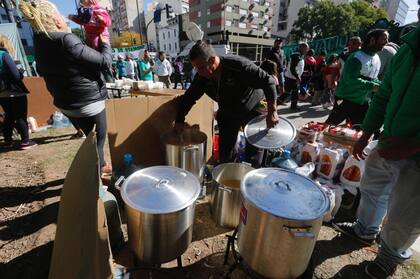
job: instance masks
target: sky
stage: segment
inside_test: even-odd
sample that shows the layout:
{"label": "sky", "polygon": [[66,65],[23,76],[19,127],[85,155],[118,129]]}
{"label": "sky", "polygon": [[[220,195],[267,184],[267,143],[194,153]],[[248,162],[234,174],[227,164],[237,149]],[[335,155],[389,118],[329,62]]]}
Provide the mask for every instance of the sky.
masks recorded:
{"label": "sky", "polygon": [[[75,2],[74,0],[49,0],[51,1],[56,4],[56,5],[62,14],[66,16],[67,15],[75,12],[76,7]],[[406,23],[410,23],[416,21],[417,21],[417,11],[419,7],[417,3],[417,0],[405,0],[405,2],[409,5],[409,9],[411,10],[408,15],[406,21]],[[148,3],[154,1],[152,0],[145,0],[144,2],[145,12],[147,9],[146,7]]]}

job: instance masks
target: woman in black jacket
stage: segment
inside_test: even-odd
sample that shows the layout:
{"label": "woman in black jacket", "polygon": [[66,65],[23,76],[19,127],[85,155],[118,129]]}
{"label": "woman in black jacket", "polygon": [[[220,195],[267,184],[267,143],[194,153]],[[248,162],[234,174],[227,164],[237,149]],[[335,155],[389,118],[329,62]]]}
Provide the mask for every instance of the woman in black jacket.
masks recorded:
{"label": "woman in black jacket", "polygon": [[5,36],[0,34],[0,78],[2,85],[0,93],[0,103],[5,113],[5,116],[3,126],[3,134],[5,142],[4,148],[13,148],[13,131],[15,127],[21,138],[20,149],[29,149],[37,144],[34,142],[29,140],[29,132],[27,120],[27,95],[29,92],[23,83],[23,74],[19,71],[10,54],[13,55],[14,51],[13,47],[9,39]]}
{"label": "woman in black jacket", "polygon": [[79,37],[71,33],[64,18],[50,1],[43,0],[37,0],[30,2],[21,1],[19,7],[26,19],[31,23],[34,33],[35,57],[39,74],[44,77],[48,90],[53,95],[54,103],[71,121],[76,127],[80,127],[87,136],[95,128],[97,136],[97,145],[100,164],[103,172],[109,172],[111,168],[105,162],[103,149],[106,136],[106,124],[105,101],[107,94],[105,82],[101,79],[101,71],[109,69],[112,63],[111,48],[108,40],[102,38],[97,50],[92,49],[83,43]]}

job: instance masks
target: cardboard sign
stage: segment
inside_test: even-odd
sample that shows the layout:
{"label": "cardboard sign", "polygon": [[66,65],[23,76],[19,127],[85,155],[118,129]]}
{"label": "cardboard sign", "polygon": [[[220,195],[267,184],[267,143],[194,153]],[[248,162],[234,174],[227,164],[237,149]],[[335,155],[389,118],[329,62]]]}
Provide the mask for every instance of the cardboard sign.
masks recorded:
{"label": "cardboard sign", "polygon": [[80,148],[73,161],[67,174],[61,195],[56,233],[49,275],[49,279],[74,279],[78,278],[105,279],[109,279],[113,278],[112,271],[113,264],[108,237],[108,230],[104,206],[103,202],[99,198],[99,187],[100,183],[98,163],[98,158],[96,146],[96,138],[93,131],[84,142]]}

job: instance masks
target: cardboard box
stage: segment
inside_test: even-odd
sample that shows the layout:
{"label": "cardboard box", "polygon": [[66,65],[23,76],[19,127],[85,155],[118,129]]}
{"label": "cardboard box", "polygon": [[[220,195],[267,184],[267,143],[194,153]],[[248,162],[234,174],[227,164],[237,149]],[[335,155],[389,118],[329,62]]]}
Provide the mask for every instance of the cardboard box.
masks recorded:
{"label": "cardboard box", "polygon": [[[41,77],[25,77],[23,81],[30,93],[28,96],[28,117],[32,116],[35,118],[39,126],[47,125],[47,122],[52,114],[59,109],[54,106],[52,97],[46,86],[44,79]],[[2,109],[0,105],[0,110],[2,113]]]}
{"label": "cardboard box", "polygon": [[[143,166],[164,165],[165,161],[164,147],[160,140],[161,135],[171,129],[175,120],[178,98],[171,96],[141,96],[137,98],[107,100],[106,105],[109,144],[112,163],[114,168],[122,166],[124,154],[128,152],[133,155],[135,164]],[[196,104],[189,113],[186,118],[186,122],[191,125],[198,124],[200,128],[207,136],[207,160],[211,157],[212,153],[213,139],[213,110],[214,104],[212,100],[204,95]]]}

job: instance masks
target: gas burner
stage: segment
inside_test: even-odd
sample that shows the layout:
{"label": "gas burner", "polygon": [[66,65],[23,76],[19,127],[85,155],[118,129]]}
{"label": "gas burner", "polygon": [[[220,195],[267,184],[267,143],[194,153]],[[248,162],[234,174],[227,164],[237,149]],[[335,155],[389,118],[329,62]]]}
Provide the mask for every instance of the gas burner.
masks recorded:
{"label": "gas burner", "polygon": [[[229,267],[228,271],[224,274],[223,279],[229,279],[231,275],[236,269],[240,269],[246,273],[250,278],[255,279],[262,279],[266,278],[257,273],[253,270],[249,266],[244,260],[238,252],[235,247],[235,243],[237,239],[238,228],[236,228],[231,235],[226,235],[227,240],[228,238],[227,245],[225,250],[224,259],[224,265],[228,265],[229,255],[231,252],[234,261]],[[314,267],[313,260],[312,257],[306,270],[298,279],[314,279]]]}

